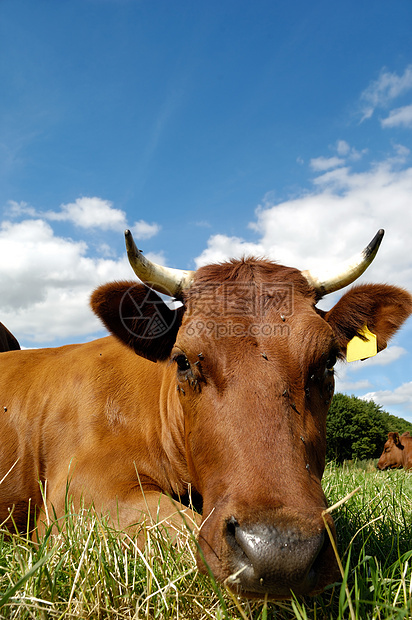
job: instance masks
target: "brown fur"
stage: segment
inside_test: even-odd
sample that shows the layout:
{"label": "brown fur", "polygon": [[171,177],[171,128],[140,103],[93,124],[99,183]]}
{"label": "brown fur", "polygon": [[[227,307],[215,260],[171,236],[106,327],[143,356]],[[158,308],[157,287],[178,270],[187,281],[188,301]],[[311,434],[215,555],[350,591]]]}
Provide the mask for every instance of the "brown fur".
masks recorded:
{"label": "brown fur", "polygon": [[412,438],[407,430],[401,436],[396,432],[388,432],[388,439],[385,444],[382,454],[377,464],[378,469],[382,470],[386,469],[403,468],[408,470],[412,470]]}
{"label": "brown fur", "polygon": [[201,267],[197,270],[195,277],[195,284],[190,287],[186,293],[186,297],[196,291],[196,286],[202,287],[205,284],[223,284],[227,282],[243,282],[261,284],[276,282],[282,283],[287,282],[296,288],[299,292],[305,296],[315,298],[314,292],[309,286],[306,279],[302,276],[300,271],[294,268],[284,266],[268,260],[261,260],[251,257],[237,260],[233,259],[227,262],[209,265]]}
{"label": "brown fur", "polygon": [[[11,509],[18,528],[25,529],[28,501],[37,508],[36,520],[41,524],[45,511],[37,480],[47,484],[48,514],[64,515],[67,477],[76,507],[82,500],[111,515],[119,528],[142,522],[149,511],[175,523],[177,507],[185,510],[182,501],[191,489],[203,501],[203,521],[198,538],[203,556],[216,578],[223,581],[243,567],[231,586],[242,595],[286,598],[292,589],[296,594],[316,594],[335,578],[336,565],[331,545],[327,541],[322,513],[327,504],[321,485],[326,449],[326,416],[334,386],[332,365],[337,355],[343,355],[347,342],[365,323],[377,334],[380,349],[411,311],[411,297],[402,290],[382,285],[364,285],[346,293],[328,314],[316,309],[314,293],[297,270],[252,258],[199,268],[192,288],[183,295],[184,306],[173,311],[141,283],[118,282],[102,286],[92,295],[91,306],[115,337],[55,349],[4,353],[0,360],[0,403],[7,411],[3,418],[0,460],[0,477],[15,464],[0,488],[0,520],[6,519]],[[175,498],[173,506],[165,494]]]}

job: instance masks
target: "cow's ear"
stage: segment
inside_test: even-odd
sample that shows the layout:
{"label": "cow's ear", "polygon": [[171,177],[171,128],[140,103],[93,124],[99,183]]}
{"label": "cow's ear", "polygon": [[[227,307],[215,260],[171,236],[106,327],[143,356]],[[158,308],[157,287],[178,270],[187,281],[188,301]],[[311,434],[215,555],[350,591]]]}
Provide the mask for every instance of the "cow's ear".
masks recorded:
{"label": "cow's ear", "polygon": [[91,296],[91,307],[110,332],[128,346],[132,348],[137,354],[154,361],[167,359],[175,342],[184,311],[184,307],[173,310],[152,290],[144,285],[126,281],[109,283],[97,288]]}
{"label": "cow's ear", "polygon": [[355,336],[359,336],[362,328],[366,325],[370,331],[377,336],[378,352],[386,347],[388,341],[412,312],[412,297],[406,290],[390,285],[382,285],[367,284],[356,286],[343,295],[334,307],[323,316],[331,325],[342,351],[346,350],[347,343]]}
{"label": "cow's ear", "polygon": [[393,440],[395,445],[401,450],[405,449],[404,448],[404,445],[402,444],[401,439],[398,432],[394,432],[393,435]]}

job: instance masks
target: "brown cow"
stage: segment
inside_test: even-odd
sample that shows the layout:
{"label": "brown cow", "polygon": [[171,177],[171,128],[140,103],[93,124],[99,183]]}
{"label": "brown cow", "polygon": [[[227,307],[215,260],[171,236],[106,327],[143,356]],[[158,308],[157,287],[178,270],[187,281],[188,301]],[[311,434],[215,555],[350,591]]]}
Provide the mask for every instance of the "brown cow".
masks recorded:
{"label": "brown cow", "polygon": [[17,340],[11,332],[0,322],[0,352],[15,350],[19,350],[20,346]]}
{"label": "brown cow", "polygon": [[400,436],[398,432],[388,432],[388,439],[386,442],[382,453],[377,464],[377,468],[381,470],[399,468],[412,469],[412,438],[408,430]]}
{"label": "brown cow", "polygon": [[[390,285],[360,285],[350,290],[326,313],[315,306],[323,295],[348,285],[364,271],[375,255],[384,231],[354,260],[328,279],[263,260],[246,259],[202,267],[193,273],[167,269],[148,262],[136,248],[129,232],[125,231],[129,259],[139,278],[153,287],[134,282],[116,282],[99,287],[92,296],[92,308],[114,335],[89,343],[50,349],[4,353],[0,360],[0,405],[4,407],[0,461],[0,478],[10,471],[0,487],[0,522],[12,511],[16,527],[26,529],[28,506],[37,507],[37,521],[44,519],[39,481],[46,490],[48,514],[64,515],[67,478],[74,505],[93,502],[96,510],[109,513],[121,529],[140,521],[151,511],[170,524],[176,506],[182,510],[190,490],[203,502],[203,519],[199,534],[199,568],[205,572],[204,559],[215,576],[243,596],[279,599],[295,594],[316,594],[337,577],[335,559],[322,516],[327,504],[321,485],[326,449],[326,416],[334,388],[333,367],[337,358],[343,356],[348,342],[366,325],[376,335],[380,351],[412,311],[412,299],[408,292]],[[152,290],[168,293],[182,301],[175,310]],[[333,532],[333,518],[326,516]]]}

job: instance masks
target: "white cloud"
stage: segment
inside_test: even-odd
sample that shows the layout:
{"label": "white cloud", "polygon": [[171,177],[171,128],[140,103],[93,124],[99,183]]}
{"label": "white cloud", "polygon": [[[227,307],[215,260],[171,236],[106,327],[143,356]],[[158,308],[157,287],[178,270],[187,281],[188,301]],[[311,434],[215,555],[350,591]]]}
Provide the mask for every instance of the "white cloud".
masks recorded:
{"label": "white cloud", "polygon": [[151,261],[160,265],[167,266],[168,263],[163,251],[155,253],[156,252],[150,252],[144,253],[147,258]]}
{"label": "white cloud", "polygon": [[357,381],[342,380],[336,377],[335,382],[335,392],[345,393],[352,395],[361,390],[370,389],[371,387],[371,383],[369,380],[365,379]]}
{"label": "white cloud", "polygon": [[[335,368],[335,377],[336,391],[352,394],[367,390],[372,392],[373,384],[371,381],[372,373],[368,371],[370,368],[387,367],[395,363],[409,352],[403,347],[396,345],[390,345],[375,356],[362,361],[358,361],[349,363],[342,361],[338,362]],[[365,370],[368,372],[367,378],[355,378]]]}
{"label": "white cloud", "polygon": [[373,115],[374,111],[374,107],[372,106],[367,106],[363,108],[362,114],[361,123],[366,120],[370,119]]}
{"label": "white cloud", "polygon": [[6,210],[9,216],[13,217],[20,217],[23,215],[27,215],[31,217],[36,217],[37,215],[36,210],[25,202],[23,201],[19,203],[15,201],[11,200],[7,202],[7,208]]}
{"label": "white cloud", "polygon": [[328,170],[340,166],[344,164],[344,159],[335,156],[327,158],[322,156],[320,157],[314,158],[310,160],[310,165],[313,170],[318,171]]}
{"label": "white cloud", "polygon": [[405,145],[398,144],[394,144],[393,147],[395,151],[397,154],[398,158],[400,158],[401,162],[402,163],[406,161],[411,152],[409,148],[404,146]]}
{"label": "white cloud", "polygon": [[[335,377],[336,391],[350,394],[357,393],[367,390],[371,392],[374,386],[371,379],[374,375],[370,372],[370,368],[387,367],[394,364],[401,358],[409,353],[405,348],[395,345],[391,345],[377,354],[377,355],[366,360],[348,363],[345,361],[338,362],[335,368]],[[365,370],[368,372],[368,377],[359,379],[355,378]]]}
{"label": "white cloud", "polygon": [[390,111],[389,116],[381,121],[381,125],[386,128],[387,127],[391,127],[403,126],[408,128],[412,128],[412,104],[407,106],[401,107]]}
{"label": "white cloud", "polygon": [[160,226],[156,223],[150,224],[143,220],[139,220],[134,224],[132,228],[132,232],[135,238],[139,240],[148,239],[156,235],[160,230]]}
{"label": "white cloud", "polygon": [[[14,201],[9,201],[6,209],[8,216],[14,219],[24,216],[50,221],[69,222],[78,227],[85,229],[91,229],[110,230],[118,232],[122,232],[128,227],[126,213],[119,209],[114,208],[112,202],[98,197],[82,197],[71,203],[61,205],[59,211],[44,211],[38,210],[24,202],[18,203]],[[134,223],[131,228],[135,238],[139,240],[151,238],[159,232],[161,228],[157,223],[148,223],[142,219]]]}
{"label": "white cloud", "polygon": [[[25,216],[51,221],[60,221],[69,222],[81,228],[90,229],[98,228],[105,230],[124,231],[127,226],[126,213],[119,209],[114,208],[112,202],[96,197],[84,197],[76,199],[75,203],[62,204],[59,211],[44,211],[38,210],[24,202],[9,201],[5,210],[8,216],[14,219]],[[161,229],[160,225],[154,222],[149,223],[142,219],[134,223],[131,228],[134,235],[137,239],[147,239],[152,237],[158,233]]]}
{"label": "white cloud", "polygon": [[48,211],[42,215],[49,220],[56,221],[68,221],[82,228],[100,228],[104,230],[116,230],[120,231],[126,229],[126,216],[125,212],[114,208],[111,202],[97,197],[83,197],[77,199],[74,203],[62,204],[59,212]]}
{"label": "white cloud", "polygon": [[368,400],[373,400],[384,407],[396,405],[401,405],[407,409],[412,410],[412,381],[401,385],[392,391],[388,390],[385,390],[373,392],[369,392],[363,395],[361,399]]}
{"label": "white cloud", "polygon": [[365,89],[361,95],[361,100],[365,102],[363,109],[362,121],[371,118],[376,108],[386,106],[392,101],[412,88],[412,65],[408,65],[402,75],[398,75],[390,72],[384,69],[382,70],[378,79],[374,81]]}
{"label": "white cloud", "polygon": [[[113,208],[111,202],[96,198],[81,198],[72,203],[62,206],[59,212],[41,212],[24,203],[8,202],[7,214],[14,218],[27,216],[21,221],[3,221],[0,225],[0,319],[26,347],[39,342],[46,343],[55,340],[68,341],[90,335],[103,328],[89,308],[89,297],[95,287],[110,280],[135,279],[125,252],[119,259],[109,244],[102,242],[99,246],[99,257],[92,256],[87,243],[57,236],[52,227],[53,221],[70,221],[86,229],[90,227],[123,231],[126,226],[126,218],[124,212]],[[156,223],[149,224],[141,220],[131,227],[137,239],[148,238],[157,233],[160,228]],[[148,253],[148,257],[156,262],[167,264],[162,252],[156,255]]]}
{"label": "white cloud", "polygon": [[348,143],[344,140],[338,140],[336,146],[337,153],[341,156],[343,156],[347,155],[350,151],[350,147]]}
{"label": "white cloud", "polygon": [[88,302],[91,291],[99,284],[116,279],[134,279],[125,255],[116,260],[89,257],[87,244],[83,241],[78,242],[56,236],[48,223],[38,218],[17,223],[3,222],[0,229],[0,288],[2,292],[0,304],[1,320],[24,344],[79,337],[95,332],[102,327],[89,309]]}
{"label": "white cloud", "polygon": [[207,248],[197,259],[197,264],[222,260],[235,256],[250,254],[264,255],[285,264],[302,269],[323,267],[325,260],[330,268],[364,248],[380,227],[387,231],[377,258],[362,279],[393,282],[412,289],[412,264],[410,253],[404,251],[409,247],[412,222],[411,198],[412,194],[412,168],[398,170],[386,161],[364,172],[354,173],[347,167],[328,172],[315,178],[313,191],[304,193],[299,197],[276,204],[271,203],[266,198],[256,211],[256,219],[249,225],[259,237],[254,244],[239,237],[216,235],[210,237]]}
{"label": "white cloud", "polygon": [[195,258],[196,268],[211,263],[224,261],[232,257],[247,255],[262,256],[265,254],[264,247],[259,244],[245,242],[243,239],[234,236],[230,237],[220,234],[216,234],[209,238],[208,243],[208,247],[203,251],[199,257]]}
{"label": "white cloud", "polygon": [[344,140],[337,140],[336,144],[330,149],[336,150],[337,156],[336,155],[328,157],[320,156],[319,157],[310,159],[309,165],[313,171],[317,172],[332,171],[335,169],[343,167],[348,161],[357,161],[362,158],[363,155],[367,153],[367,148],[360,151],[352,147]]}

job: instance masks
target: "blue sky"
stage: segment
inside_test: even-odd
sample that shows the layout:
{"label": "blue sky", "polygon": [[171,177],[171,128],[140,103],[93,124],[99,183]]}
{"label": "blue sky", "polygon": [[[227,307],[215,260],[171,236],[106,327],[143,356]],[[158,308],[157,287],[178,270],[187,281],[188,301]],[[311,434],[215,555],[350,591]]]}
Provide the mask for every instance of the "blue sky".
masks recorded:
{"label": "blue sky", "polygon": [[[131,226],[140,247],[153,258],[170,266],[188,268],[242,254],[262,254],[302,269],[344,259],[365,246],[379,228],[387,230],[381,250],[363,280],[398,284],[412,290],[410,238],[412,231],[412,6],[409,0],[332,3],[328,1],[192,1],[83,0],[1,0],[0,13],[0,318],[27,348],[83,341],[104,334],[88,307],[88,297],[95,286],[110,279],[133,278],[124,253],[123,228]],[[412,323],[410,319],[388,349],[369,361],[338,367],[337,390],[375,399],[388,411],[412,420]],[[336,294],[323,302],[329,308],[337,299]]]}

